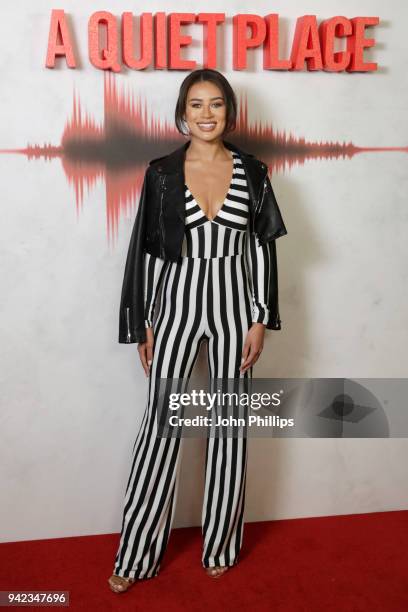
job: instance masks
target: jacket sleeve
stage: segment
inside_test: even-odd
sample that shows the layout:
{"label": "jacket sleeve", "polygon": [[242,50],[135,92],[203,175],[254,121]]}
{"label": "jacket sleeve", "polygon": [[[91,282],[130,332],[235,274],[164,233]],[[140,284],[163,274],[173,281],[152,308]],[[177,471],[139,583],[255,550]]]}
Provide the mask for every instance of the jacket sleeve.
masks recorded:
{"label": "jacket sleeve", "polygon": [[247,260],[250,272],[252,299],[252,322],[258,322],[263,324],[269,329],[281,330],[280,323],[281,323],[278,309],[277,296],[277,268],[275,240],[260,245],[255,234],[248,232],[247,236],[246,251]]}
{"label": "jacket sleeve", "polygon": [[145,174],[140,196],[138,209],[133,228],[129,244],[123,279],[120,305],[119,322],[119,343],[125,343],[146,342],[146,330],[144,320],[144,287],[143,283],[144,265],[144,245],[146,226],[146,203],[148,196],[148,176],[149,168],[147,168]]}
{"label": "jacket sleeve", "polygon": [[[264,185],[265,191],[263,205],[259,215],[255,233],[249,232],[249,238],[247,242],[247,256],[252,279],[253,322],[260,322],[266,325],[266,329],[281,330],[281,321],[279,307],[278,266],[277,262],[276,239],[287,234],[286,228],[277,203],[269,177],[267,174]],[[258,239],[258,233],[263,236],[262,244]]]}
{"label": "jacket sleeve", "polygon": [[144,253],[144,298],[145,310],[144,315],[145,327],[153,327],[153,320],[157,296],[164,274],[166,261],[149,253]]}

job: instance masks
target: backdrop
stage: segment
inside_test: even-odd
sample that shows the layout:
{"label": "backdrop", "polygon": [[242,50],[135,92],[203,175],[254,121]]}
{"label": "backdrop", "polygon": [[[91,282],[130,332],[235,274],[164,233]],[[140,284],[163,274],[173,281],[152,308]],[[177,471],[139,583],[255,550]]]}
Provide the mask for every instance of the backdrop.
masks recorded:
{"label": "backdrop", "polygon": [[[125,259],[147,161],[176,148],[184,141],[174,130],[173,118],[178,89],[187,72],[180,70],[128,70],[107,74],[91,65],[87,53],[87,22],[93,11],[108,10],[119,17],[123,11],[226,12],[226,23],[219,33],[218,67],[230,81],[241,103],[237,135],[249,150],[268,163],[273,186],[289,235],[277,241],[282,332],[266,331],[264,352],[254,369],[254,377],[406,377],[407,369],[408,313],[407,286],[407,99],[408,89],[406,24],[408,13],[406,1],[277,1],[237,2],[150,2],[148,6],[116,1],[73,1],[57,6],[49,0],[3,0],[0,24],[1,112],[0,118],[1,226],[1,433],[2,541],[119,532],[133,443],[146,405],[147,384],[135,344],[127,346],[117,343],[119,302]],[[250,439],[246,521],[407,508],[407,439],[374,439]],[[380,24],[367,32],[378,40],[375,47],[365,52],[365,59],[380,64],[377,73],[351,73],[263,71],[261,49],[249,52],[248,70],[232,70],[232,16],[242,11],[265,15],[272,11],[280,14],[280,57],[289,57],[297,17],[313,13],[320,21],[335,15],[380,17]],[[204,440],[186,440],[174,526],[200,525],[203,485]],[[65,8],[80,64],[74,71],[57,59],[55,70],[44,67],[52,8]],[[202,26],[184,26],[194,43],[181,54],[201,66]],[[206,375],[206,357],[202,350],[195,368]]]}

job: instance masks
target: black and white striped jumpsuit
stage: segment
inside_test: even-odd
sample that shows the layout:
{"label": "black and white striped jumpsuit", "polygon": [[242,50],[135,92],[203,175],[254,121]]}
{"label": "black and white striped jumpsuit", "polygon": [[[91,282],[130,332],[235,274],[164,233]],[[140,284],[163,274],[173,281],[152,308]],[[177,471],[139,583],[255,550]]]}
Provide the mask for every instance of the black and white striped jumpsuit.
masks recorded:
{"label": "black and white striped jumpsuit", "polygon": [[[239,154],[233,150],[233,174],[225,201],[213,220],[208,219],[185,184],[185,234],[179,261],[166,261],[145,252],[145,325],[154,328],[153,360],[150,370],[148,400],[141,426],[134,445],[131,470],[127,486],[120,542],[113,573],[122,577],[147,578],[157,575],[170,533],[176,502],[182,438],[158,438],[154,387],[156,378],[189,378],[203,338],[208,338],[208,362],[210,378],[229,378],[252,377],[252,367],[243,374],[239,372],[244,342],[251,322],[266,323],[269,315],[267,304],[269,273],[269,243],[261,246],[249,229],[249,197],[244,169]],[[237,562],[242,543],[247,457],[247,438],[207,437],[204,497],[202,515],[203,550],[202,563],[204,567],[232,565]],[[163,282],[163,288],[160,308],[155,323],[153,319],[157,293]]]}

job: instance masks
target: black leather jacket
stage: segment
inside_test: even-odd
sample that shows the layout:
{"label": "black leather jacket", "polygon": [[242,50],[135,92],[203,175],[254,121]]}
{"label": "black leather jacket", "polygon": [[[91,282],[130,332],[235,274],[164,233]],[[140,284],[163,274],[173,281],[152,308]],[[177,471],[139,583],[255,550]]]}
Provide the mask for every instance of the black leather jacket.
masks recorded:
{"label": "black leather jacket", "polygon": [[[146,342],[146,335],[144,305],[144,296],[143,261],[145,252],[166,260],[177,261],[180,256],[184,234],[185,215],[184,170],[185,153],[191,141],[188,141],[180,147],[167,155],[151,160],[146,170],[137,213],[129,245],[122,287],[119,323],[119,343]],[[267,166],[251,154],[245,152],[233,144],[223,139],[224,146],[239,153],[245,170],[249,194],[249,220],[251,232],[255,232],[260,244],[271,243],[270,254],[271,259],[268,307],[270,311],[270,318],[266,326],[268,329],[281,330],[281,324],[278,305],[278,280],[275,239],[287,233],[269,178]]]}

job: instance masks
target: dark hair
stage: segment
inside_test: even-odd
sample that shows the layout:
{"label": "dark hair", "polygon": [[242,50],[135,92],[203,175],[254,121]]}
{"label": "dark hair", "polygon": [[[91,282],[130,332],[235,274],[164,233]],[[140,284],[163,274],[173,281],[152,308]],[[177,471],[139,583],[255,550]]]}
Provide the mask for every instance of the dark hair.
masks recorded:
{"label": "dark hair", "polygon": [[235,94],[229,82],[221,73],[216,70],[210,69],[198,69],[189,73],[183,81],[180,87],[179,94],[175,110],[175,123],[178,131],[183,135],[187,135],[183,130],[183,115],[185,114],[187,97],[188,92],[191,86],[197,82],[210,81],[217,85],[223,93],[226,105],[226,125],[223,133],[235,130],[236,125],[237,109],[237,102]]}

